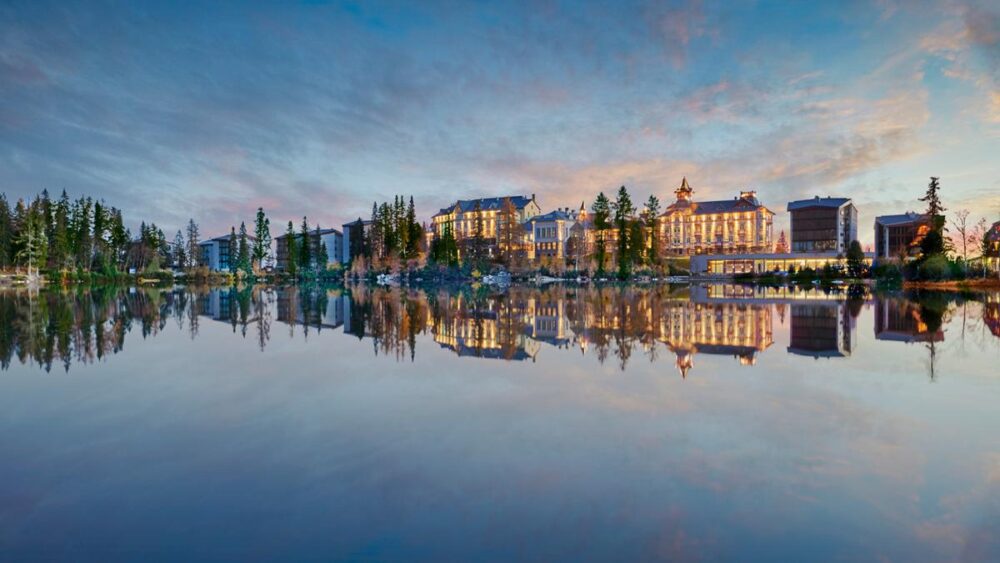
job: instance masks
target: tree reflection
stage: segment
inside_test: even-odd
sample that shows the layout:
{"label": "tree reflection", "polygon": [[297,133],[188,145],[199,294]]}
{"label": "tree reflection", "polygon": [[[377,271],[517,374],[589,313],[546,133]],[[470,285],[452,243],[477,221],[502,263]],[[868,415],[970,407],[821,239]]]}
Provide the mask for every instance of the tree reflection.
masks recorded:
{"label": "tree reflection", "polygon": [[[727,356],[744,366],[755,365],[760,354],[775,344],[774,319],[788,326],[789,352],[834,361],[851,355],[857,345],[856,324],[867,305],[873,308],[876,340],[917,343],[928,348],[930,376],[937,377],[938,344],[960,297],[944,294],[871,295],[865,288],[849,288],[839,292],[719,285],[703,286],[591,286],[512,287],[504,291],[468,288],[428,291],[395,287],[359,287],[346,290],[316,286],[195,288],[169,290],[99,288],[35,293],[13,290],[0,292],[0,364],[6,370],[14,359],[50,370],[53,364],[91,363],[123,350],[126,335],[135,330],[141,338],[154,337],[171,326],[197,339],[207,320],[218,322],[243,339],[253,339],[261,352],[266,350],[275,320],[288,326],[289,337],[313,338],[332,330],[371,342],[373,354],[413,362],[421,341],[458,355],[499,361],[535,361],[543,349],[574,350],[624,371],[637,356],[654,363],[668,360],[682,377],[689,377],[700,356]],[[1000,299],[995,295],[975,298],[982,310],[983,334],[1000,335]]]}

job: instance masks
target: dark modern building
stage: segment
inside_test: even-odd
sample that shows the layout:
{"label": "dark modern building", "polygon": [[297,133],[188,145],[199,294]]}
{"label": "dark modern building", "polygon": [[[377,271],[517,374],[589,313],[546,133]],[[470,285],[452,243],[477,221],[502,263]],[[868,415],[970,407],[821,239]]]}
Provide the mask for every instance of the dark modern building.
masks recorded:
{"label": "dark modern building", "polygon": [[878,216],[875,220],[875,260],[881,259],[912,256],[918,252],[920,242],[930,229],[931,224],[926,215],[909,212],[904,214]]}
{"label": "dark modern building", "polygon": [[858,213],[850,198],[818,197],[811,199],[790,202],[787,207],[791,220],[791,252],[832,252],[842,254],[846,252],[851,242],[857,239],[857,231]]}

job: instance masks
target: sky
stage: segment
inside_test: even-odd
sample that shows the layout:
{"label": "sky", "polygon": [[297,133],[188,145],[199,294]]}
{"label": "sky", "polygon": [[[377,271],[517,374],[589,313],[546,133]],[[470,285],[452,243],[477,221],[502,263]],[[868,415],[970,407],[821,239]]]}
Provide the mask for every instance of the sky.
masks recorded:
{"label": "sky", "polygon": [[127,220],[157,222],[169,235],[194,217],[204,236],[224,233],[263,206],[275,225],[294,220],[334,227],[370,213],[372,201],[413,194],[421,220],[458,198],[535,193],[543,210],[591,203],[596,195],[626,185],[637,202],[654,194],[667,205],[684,175],[695,189],[695,199],[727,199],[752,188],[787,229],[787,201],[816,195],[851,196],[860,210],[861,242],[870,243],[874,215],[917,210],[929,176],[940,176],[945,206],[993,221],[1000,219],[1000,5],[984,0],[837,2],[696,1],[530,2],[70,2],[0,0],[0,188],[11,201],[42,191],[95,196],[123,209]]}

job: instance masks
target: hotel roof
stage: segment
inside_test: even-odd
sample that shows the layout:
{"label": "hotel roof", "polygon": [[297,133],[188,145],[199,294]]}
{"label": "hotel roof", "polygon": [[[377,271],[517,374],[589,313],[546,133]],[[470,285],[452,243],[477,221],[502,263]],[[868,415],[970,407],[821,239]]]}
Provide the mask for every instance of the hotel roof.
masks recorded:
{"label": "hotel roof", "polygon": [[908,213],[902,214],[877,216],[875,220],[878,223],[884,226],[893,226],[904,225],[923,220],[925,219],[925,215],[912,212],[906,212]]}
{"label": "hotel roof", "polygon": [[510,199],[516,209],[522,209],[535,199],[533,197],[519,196],[508,196],[476,199],[470,200],[458,200],[455,205],[452,205],[445,208],[441,208],[435,216],[449,214],[457,207],[460,211],[465,212],[474,210],[478,201],[481,210],[497,210],[501,209],[505,199]]}
{"label": "hotel roof", "polygon": [[831,197],[821,198],[817,196],[811,199],[801,200],[789,202],[787,206],[787,211],[792,211],[796,210],[816,207],[833,208],[838,208],[853,201],[849,198]]}
{"label": "hotel roof", "polygon": [[554,210],[544,214],[532,217],[525,222],[525,224],[536,222],[567,220],[575,220],[576,216],[575,215],[562,210]]}
{"label": "hotel roof", "polygon": [[660,216],[668,216],[675,212],[683,210],[691,210],[695,215],[724,213],[731,212],[744,212],[750,210],[767,209],[754,198],[735,198],[732,200],[726,200],[695,202],[688,203],[684,202],[676,202],[667,207],[665,212]]}

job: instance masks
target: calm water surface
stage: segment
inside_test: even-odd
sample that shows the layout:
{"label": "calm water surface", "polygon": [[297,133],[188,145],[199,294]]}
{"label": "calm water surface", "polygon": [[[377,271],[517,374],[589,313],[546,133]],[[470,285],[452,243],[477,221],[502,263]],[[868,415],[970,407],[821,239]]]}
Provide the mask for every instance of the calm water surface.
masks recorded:
{"label": "calm water surface", "polygon": [[0,560],[197,560],[201,559],[548,560],[714,559],[763,560],[1000,560],[1000,294],[967,296],[808,292],[717,285],[646,289],[512,288],[508,292],[280,289],[0,293]]}

